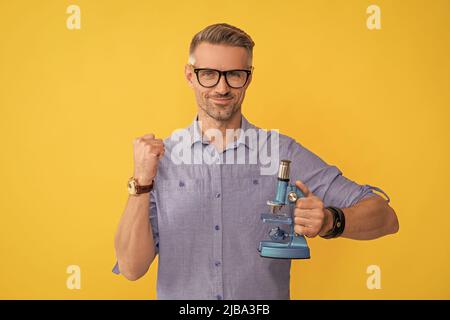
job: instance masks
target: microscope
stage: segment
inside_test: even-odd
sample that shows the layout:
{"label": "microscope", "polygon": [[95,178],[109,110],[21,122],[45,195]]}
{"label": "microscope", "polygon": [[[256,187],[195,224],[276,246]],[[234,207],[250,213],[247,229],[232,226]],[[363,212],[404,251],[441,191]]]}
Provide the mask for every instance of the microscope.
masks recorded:
{"label": "microscope", "polygon": [[[262,223],[278,224],[279,226],[272,228],[269,233],[270,240],[260,241],[258,251],[262,257],[289,259],[310,259],[310,251],[304,236],[294,232],[294,214],[295,204],[298,199],[305,196],[295,184],[290,184],[290,160],[281,160],[279,167],[275,199],[266,202],[270,209],[270,213],[261,214]],[[281,213],[281,210],[285,205],[289,213]],[[289,230],[285,230],[279,225],[286,225]]]}

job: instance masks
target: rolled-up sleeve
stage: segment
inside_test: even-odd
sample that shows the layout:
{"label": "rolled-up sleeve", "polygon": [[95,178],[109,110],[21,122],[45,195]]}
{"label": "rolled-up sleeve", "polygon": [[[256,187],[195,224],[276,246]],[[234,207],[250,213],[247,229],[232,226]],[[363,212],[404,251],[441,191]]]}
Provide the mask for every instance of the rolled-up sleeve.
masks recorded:
{"label": "rolled-up sleeve", "polygon": [[[158,254],[159,252],[159,238],[158,225],[157,210],[157,206],[156,204],[154,191],[153,189],[150,193],[149,218],[152,229],[153,238],[155,246],[155,253]],[[117,260],[112,270],[112,272],[116,274],[120,274],[119,266]]]}
{"label": "rolled-up sleeve", "polygon": [[342,172],[336,166],[328,164],[318,156],[294,140],[293,139],[289,145],[287,153],[291,162],[291,180],[295,180],[299,179],[307,185],[311,192],[320,198],[323,202],[325,206],[334,206],[342,208],[349,207],[360,201],[361,199],[375,195],[374,190],[380,192],[386,196],[388,203],[390,200],[389,196],[380,188],[367,184],[359,184],[344,176]]}

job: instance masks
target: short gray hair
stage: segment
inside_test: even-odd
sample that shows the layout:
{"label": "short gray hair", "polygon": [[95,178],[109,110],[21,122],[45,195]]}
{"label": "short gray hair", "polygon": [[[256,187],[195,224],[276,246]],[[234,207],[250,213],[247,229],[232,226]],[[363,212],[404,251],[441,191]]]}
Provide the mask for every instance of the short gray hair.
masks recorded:
{"label": "short gray hair", "polygon": [[208,26],[196,34],[193,38],[190,45],[189,54],[189,63],[194,64],[195,60],[193,54],[196,48],[200,43],[204,42],[212,44],[220,44],[245,48],[247,50],[249,59],[249,66],[251,66],[253,55],[253,48],[255,44],[249,35],[242,30],[238,28],[228,24],[224,23],[220,23]]}

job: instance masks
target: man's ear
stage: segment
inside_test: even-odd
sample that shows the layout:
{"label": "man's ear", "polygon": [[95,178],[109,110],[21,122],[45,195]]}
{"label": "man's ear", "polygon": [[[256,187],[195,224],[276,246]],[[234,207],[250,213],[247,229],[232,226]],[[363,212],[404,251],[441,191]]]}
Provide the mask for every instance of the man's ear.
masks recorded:
{"label": "man's ear", "polygon": [[193,79],[194,73],[193,75],[192,69],[188,63],[187,65],[186,63],[184,73],[185,71],[185,77],[187,81],[189,86],[192,88],[194,87],[193,83]]}

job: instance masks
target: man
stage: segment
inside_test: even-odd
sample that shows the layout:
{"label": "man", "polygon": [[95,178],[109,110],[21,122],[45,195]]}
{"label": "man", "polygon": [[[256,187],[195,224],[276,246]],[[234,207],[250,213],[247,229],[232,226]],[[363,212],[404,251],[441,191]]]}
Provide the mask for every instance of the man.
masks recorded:
{"label": "man", "polygon": [[[261,257],[257,250],[259,241],[267,238],[270,225],[261,223],[260,214],[268,211],[266,201],[274,198],[277,172],[262,174],[263,149],[269,146],[271,155],[278,155],[277,159],[291,160],[291,177],[306,196],[297,200],[295,206],[295,232],[313,238],[319,235],[325,238],[340,236],[352,239],[373,239],[397,232],[399,227],[395,212],[382,197],[374,193],[373,188],[384,193],[381,189],[367,185],[360,185],[344,177],[337,167],[328,165],[317,156],[287,136],[259,130],[240,113],[246,91],[252,80],[252,51],[254,43],[245,32],[227,24],[214,24],[197,33],[191,42],[189,63],[185,66],[185,74],[188,84],[193,88],[198,106],[198,115],[186,130],[190,139],[182,143],[183,155],[179,152],[179,137],[186,136],[176,133],[163,141],[150,133],[134,140],[134,174],[130,182],[130,195],[115,237],[117,263],[113,271],[122,273],[128,280],[137,280],[146,273],[155,257],[159,253],[157,299],[289,299],[290,259],[276,259]],[[257,162],[249,162],[252,154],[257,156]],[[257,129],[257,136],[244,134]],[[344,219],[340,230],[335,223]]]}

